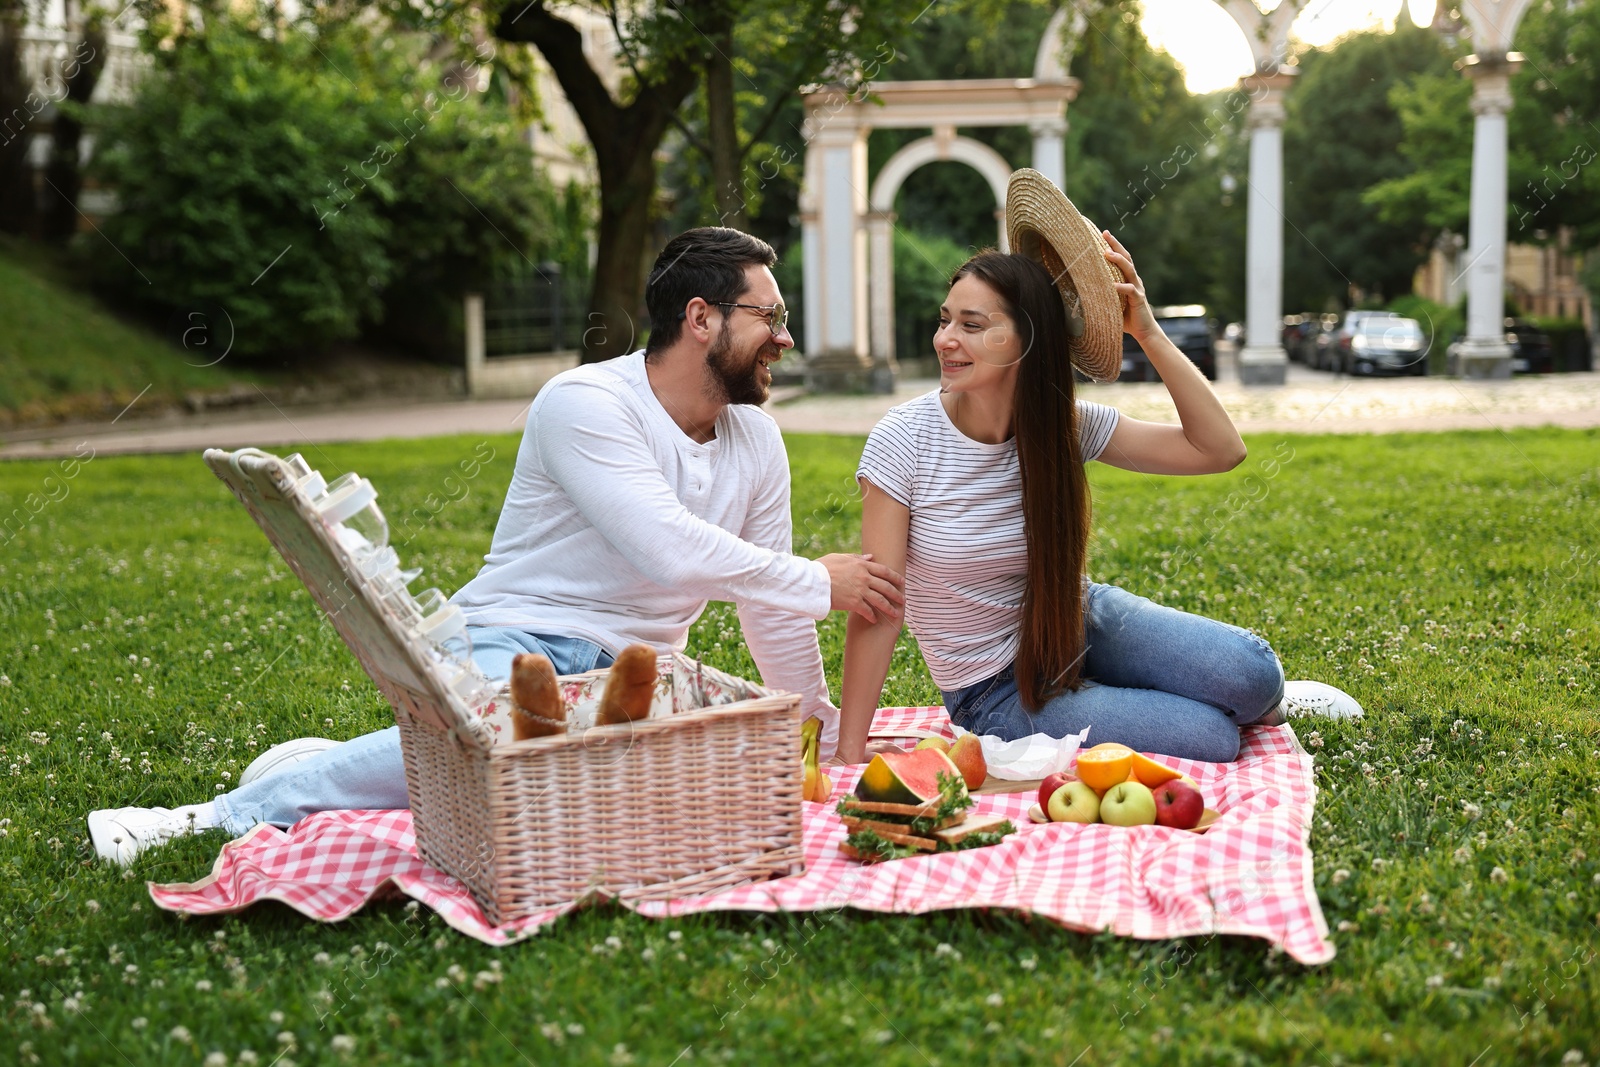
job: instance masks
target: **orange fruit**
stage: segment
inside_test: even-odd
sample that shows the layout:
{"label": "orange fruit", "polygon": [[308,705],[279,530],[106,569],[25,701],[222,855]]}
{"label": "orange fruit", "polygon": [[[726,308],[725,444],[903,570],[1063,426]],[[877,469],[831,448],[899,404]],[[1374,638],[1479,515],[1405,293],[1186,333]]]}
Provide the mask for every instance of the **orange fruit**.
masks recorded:
{"label": "orange fruit", "polygon": [[1076,771],[1078,778],[1100,793],[1128,779],[1136,753],[1128,747],[1113,743],[1104,743],[1078,753]]}
{"label": "orange fruit", "polygon": [[1136,752],[1133,756],[1131,773],[1137,781],[1152,789],[1166,782],[1179,778],[1183,776],[1176,770]]}

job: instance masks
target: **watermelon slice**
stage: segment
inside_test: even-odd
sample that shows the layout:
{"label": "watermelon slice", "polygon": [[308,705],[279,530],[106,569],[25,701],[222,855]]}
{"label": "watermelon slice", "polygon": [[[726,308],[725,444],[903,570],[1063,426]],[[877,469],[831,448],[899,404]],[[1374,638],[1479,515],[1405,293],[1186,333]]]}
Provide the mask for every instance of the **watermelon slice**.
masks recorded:
{"label": "watermelon slice", "polygon": [[855,795],[865,801],[917,805],[936,800],[940,795],[939,775],[952,775],[958,782],[962,781],[961,772],[945,753],[932,748],[875,755],[862,774],[855,789]]}

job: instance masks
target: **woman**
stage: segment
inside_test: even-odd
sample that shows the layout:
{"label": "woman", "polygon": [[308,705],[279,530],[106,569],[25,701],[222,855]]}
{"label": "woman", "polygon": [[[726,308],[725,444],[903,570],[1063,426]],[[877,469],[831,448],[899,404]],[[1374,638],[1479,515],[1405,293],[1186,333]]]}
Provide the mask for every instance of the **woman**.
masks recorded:
{"label": "woman", "polygon": [[[1089,743],[1113,742],[1195,760],[1230,761],[1238,755],[1240,726],[1281,722],[1283,715],[1302,711],[1359,716],[1359,705],[1333,687],[1294,682],[1322,691],[1286,701],[1283,668],[1267,642],[1243,629],[1162,606],[1115,587],[1084,581],[1091,504],[1083,464],[1092,459],[1148,474],[1202,474],[1229,471],[1245,458],[1247,448],[1202,375],[1158,328],[1129,254],[1108,232],[1106,258],[1119,271],[1125,330],[1138,341],[1170,392],[1182,425],[1153,424],[1120,416],[1112,407],[1074,402],[1066,311],[1047,271],[1019,253],[980,252],[955,273],[934,340],[941,365],[941,389],[891,410],[870,435],[857,475],[863,494],[862,551],[906,576],[906,617],[955,725],[1011,740],[1034,732],[1066,737],[1090,726]],[[852,615],[847,628],[838,761],[852,764],[866,759],[868,731],[901,625],[895,618],[870,623]]]}

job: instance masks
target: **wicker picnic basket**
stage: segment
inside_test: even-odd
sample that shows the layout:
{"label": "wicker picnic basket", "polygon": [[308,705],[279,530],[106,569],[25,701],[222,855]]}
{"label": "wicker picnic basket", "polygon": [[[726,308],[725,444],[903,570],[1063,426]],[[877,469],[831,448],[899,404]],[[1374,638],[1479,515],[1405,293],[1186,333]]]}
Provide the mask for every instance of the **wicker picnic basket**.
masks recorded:
{"label": "wicker picnic basket", "polygon": [[606,677],[604,670],[560,679],[573,710],[569,734],[513,743],[505,726],[506,691],[472,707],[439,675],[426,640],[394,613],[380,588],[364,575],[328,524],[296,488],[296,479],[283,459],[255,449],[209,450],[204,461],[230,488],[309,591],[391,706],[399,727],[418,850],[424,861],[462,881],[493,924],[512,922],[540,909],[598,895],[643,901],[700,894],[802,871],[798,695],[771,692],[678,655],[660,657],[658,691],[648,719],[609,727],[589,725]]}

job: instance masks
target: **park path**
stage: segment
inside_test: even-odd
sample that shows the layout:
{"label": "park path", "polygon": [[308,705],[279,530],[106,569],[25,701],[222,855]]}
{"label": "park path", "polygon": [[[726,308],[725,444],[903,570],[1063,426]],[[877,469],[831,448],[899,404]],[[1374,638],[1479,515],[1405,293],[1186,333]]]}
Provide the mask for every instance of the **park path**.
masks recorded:
{"label": "park path", "polygon": [[[1214,387],[1242,433],[1379,433],[1556,425],[1577,428],[1600,426],[1600,372],[1533,376],[1498,382],[1462,381],[1443,378],[1347,379],[1291,365],[1288,384],[1280,387],[1244,386],[1223,379]],[[227,413],[140,421],[133,419],[14,432],[0,440],[0,458],[40,458],[71,455],[86,442],[99,455],[197,451],[209,447],[292,447],[316,443],[471,434],[521,432],[528,407],[526,400],[449,400],[430,402],[411,401],[304,408],[260,407]],[[890,407],[936,387],[933,380],[903,381],[893,396],[807,396],[769,404],[768,409],[783,430],[797,433],[866,434]],[[1143,420],[1177,422],[1176,413],[1160,382],[1081,386],[1078,394]]]}

